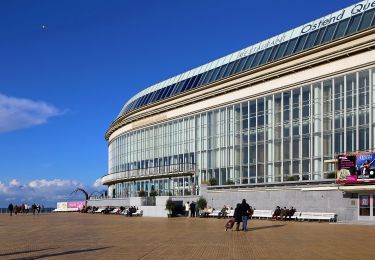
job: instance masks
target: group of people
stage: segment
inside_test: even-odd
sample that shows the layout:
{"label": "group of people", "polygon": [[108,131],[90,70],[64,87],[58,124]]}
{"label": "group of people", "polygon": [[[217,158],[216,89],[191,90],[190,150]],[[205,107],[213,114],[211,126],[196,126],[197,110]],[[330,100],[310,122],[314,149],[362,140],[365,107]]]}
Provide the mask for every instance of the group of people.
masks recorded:
{"label": "group of people", "polygon": [[196,212],[198,209],[198,207],[197,207],[195,202],[193,200],[191,203],[188,201],[187,201],[184,206],[185,208],[185,216],[188,217],[189,215],[189,211],[190,213],[190,217],[196,217],[197,213]]}
{"label": "group of people", "polygon": [[234,224],[234,221],[236,224],[236,231],[239,231],[240,224],[242,221],[242,231],[247,231],[247,223],[249,218],[253,215],[254,211],[252,207],[247,203],[245,199],[243,199],[242,202],[237,204],[234,213],[234,219],[235,220],[231,219],[227,222],[226,229],[227,230],[228,228],[232,228]]}
{"label": "group of people", "polygon": [[287,207],[282,208],[279,206],[277,206],[272,216],[272,219],[275,220],[279,219],[282,220],[287,220],[287,218],[291,219],[291,217],[295,214],[296,210],[293,206],[289,209],[285,208]]}
{"label": "group of people", "polygon": [[40,214],[38,213],[43,212],[44,206],[39,204],[35,204],[35,203],[30,206],[28,204],[14,205],[11,203],[10,203],[7,208],[10,215],[11,217],[13,213],[16,215],[19,213],[27,214],[31,211],[35,216],[35,213]]}

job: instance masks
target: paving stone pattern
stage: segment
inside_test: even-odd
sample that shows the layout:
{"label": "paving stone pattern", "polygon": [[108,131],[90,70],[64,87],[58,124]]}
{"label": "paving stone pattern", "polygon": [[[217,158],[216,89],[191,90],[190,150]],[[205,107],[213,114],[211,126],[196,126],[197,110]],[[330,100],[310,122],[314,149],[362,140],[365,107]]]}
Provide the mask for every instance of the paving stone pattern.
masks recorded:
{"label": "paving stone pattern", "polygon": [[46,214],[37,216],[29,215],[19,215],[11,217],[7,215],[0,215],[0,259],[375,259],[375,252],[372,245],[375,234],[375,226],[359,225],[345,225],[310,222],[287,222],[263,220],[250,220],[248,232],[225,231],[224,226],[227,220],[220,219],[180,218],[165,218],[127,217],[115,215],[98,215],[74,213],[62,213],[60,214]]}

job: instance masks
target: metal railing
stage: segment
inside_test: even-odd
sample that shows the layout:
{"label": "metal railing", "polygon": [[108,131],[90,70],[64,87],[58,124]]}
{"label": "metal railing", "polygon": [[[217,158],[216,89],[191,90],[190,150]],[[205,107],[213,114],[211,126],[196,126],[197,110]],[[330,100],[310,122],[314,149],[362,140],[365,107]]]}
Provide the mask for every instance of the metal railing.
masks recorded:
{"label": "metal railing", "polygon": [[[53,208],[45,208],[38,214],[43,214],[50,213],[55,209]],[[9,210],[8,212],[7,208],[0,208],[0,214],[9,214]],[[16,214],[23,215],[33,215],[31,208],[28,212],[29,213],[18,213]],[[37,211],[34,213],[37,214]]]}
{"label": "metal railing", "polygon": [[129,181],[147,179],[164,178],[175,177],[180,176],[191,175],[195,173],[195,164],[177,164],[173,165],[169,165],[149,168],[132,170],[110,174],[106,175],[102,177],[102,184],[106,184],[122,180],[123,181]]}

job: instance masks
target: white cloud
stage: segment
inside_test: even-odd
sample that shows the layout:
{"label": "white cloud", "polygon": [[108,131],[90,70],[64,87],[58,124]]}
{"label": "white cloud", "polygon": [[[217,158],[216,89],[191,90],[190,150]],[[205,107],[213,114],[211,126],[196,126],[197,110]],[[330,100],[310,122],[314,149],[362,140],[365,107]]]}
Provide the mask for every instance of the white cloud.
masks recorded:
{"label": "white cloud", "polygon": [[3,193],[4,194],[8,194],[9,190],[7,186],[3,183],[0,181],[0,194]]}
{"label": "white cloud", "polygon": [[[18,180],[14,179],[8,183],[0,182],[0,202],[3,201],[12,202],[16,204],[23,203],[40,203],[51,206],[56,206],[56,201],[84,200],[84,196],[79,193],[71,193],[78,187],[85,188],[83,184],[76,180],[58,179],[53,179],[49,180],[45,179],[38,179],[34,180],[24,183]],[[0,206],[7,206],[5,205],[0,205]]]}
{"label": "white cloud", "polygon": [[10,183],[9,184],[10,187],[21,187],[21,183],[17,180],[16,179],[12,179]]}
{"label": "white cloud", "polygon": [[106,187],[102,185],[101,178],[98,179],[94,182],[93,187],[98,188],[102,188]]}
{"label": "white cloud", "polygon": [[34,101],[29,99],[21,98],[10,97],[2,94],[0,94],[0,133],[5,132],[13,131],[19,129],[26,128],[46,123],[50,117],[61,115],[64,113],[52,105],[42,101]]}

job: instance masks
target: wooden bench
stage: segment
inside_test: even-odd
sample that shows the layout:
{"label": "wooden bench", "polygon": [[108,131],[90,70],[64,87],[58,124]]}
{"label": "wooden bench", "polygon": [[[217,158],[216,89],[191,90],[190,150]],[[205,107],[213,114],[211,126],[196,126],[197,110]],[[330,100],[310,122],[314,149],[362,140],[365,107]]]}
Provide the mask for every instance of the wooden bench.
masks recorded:
{"label": "wooden bench", "polygon": [[316,220],[320,221],[323,220],[327,220],[330,222],[336,222],[337,220],[337,214],[335,213],[314,212],[301,212],[299,216],[297,214],[296,219],[299,220],[303,220],[301,221],[308,220]]}
{"label": "wooden bench", "polygon": [[252,216],[252,218],[260,218],[258,219],[264,218],[268,219],[272,218],[272,210],[254,210],[254,212]]}

